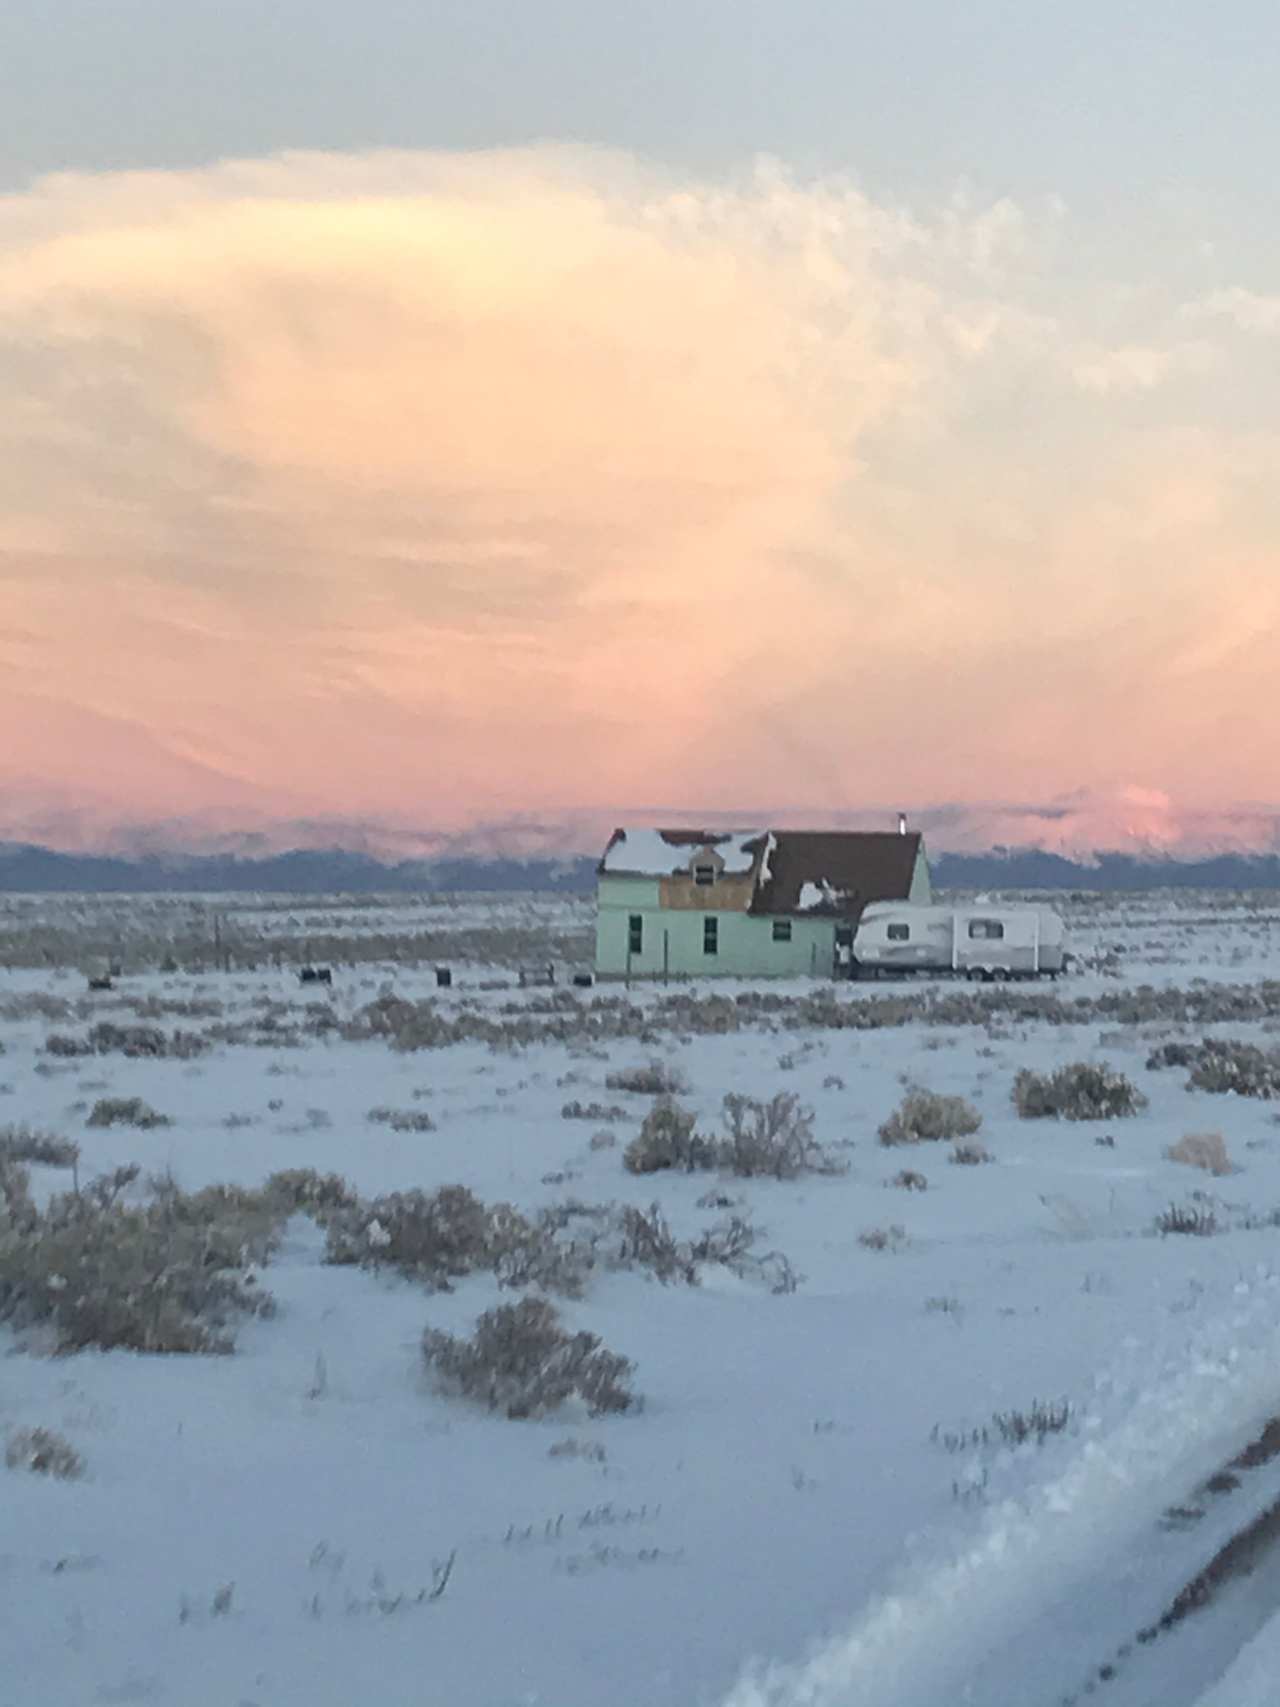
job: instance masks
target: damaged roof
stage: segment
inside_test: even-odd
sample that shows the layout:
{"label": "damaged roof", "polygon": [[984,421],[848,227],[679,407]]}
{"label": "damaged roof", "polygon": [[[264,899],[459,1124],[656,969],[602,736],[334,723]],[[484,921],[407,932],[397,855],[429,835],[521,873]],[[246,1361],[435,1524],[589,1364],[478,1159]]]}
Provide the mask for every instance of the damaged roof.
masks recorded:
{"label": "damaged roof", "polygon": [[720,859],[726,873],[743,875],[753,870],[768,833],[761,830],[723,830],[630,828],[614,830],[598,869],[602,872],[631,875],[664,876],[687,871],[691,856],[702,847],[711,848]]}
{"label": "damaged roof", "polygon": [[921,842],[920,833],[777,831],[766,874],[758,884],[749,908],[751,914],[810,914],[856,918],[868,902],[908,899]]}
{"label": "damaged roof", "polygon": [[688,873],[692,857],[700,848],[713,848],[728,875],[754,874],[754,887],[748,910],[752,915],[801,914],[855,919],[870,902],[908,899],[922,840],[920,833],[777,830],[631,829],[616,829],[597,868],[602,874],[664,876]]}

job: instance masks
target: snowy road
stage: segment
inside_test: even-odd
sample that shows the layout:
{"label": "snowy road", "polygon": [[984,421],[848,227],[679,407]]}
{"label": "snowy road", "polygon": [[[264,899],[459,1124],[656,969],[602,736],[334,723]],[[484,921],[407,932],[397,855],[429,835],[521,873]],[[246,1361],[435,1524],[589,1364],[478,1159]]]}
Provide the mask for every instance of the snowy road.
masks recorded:
{"label": "snowy road", "polygon": [[1036,1482],[1034,1457],[1027,1455],[1028,1480],[989,1512],[980,1535],[965,1553],[935,1562],[802,1665],[745,1678],[725,1707],[935,1707],[946,1700],[990,1707],[1073,1707],[1085,1701],[1128,1707],[1271,1707],[1277,1697],[1280,1623],[1280,1439],[1273,1423],[1280,1344],[1280,1287],[1269,1274],[1239,1288],[1231,1317],[1205,1327],[1179,1361],[1151,1375],[1151,1353],[1132,1348],[1131,1377],[1101,1396],[1097,1413],[1059,1473]]}

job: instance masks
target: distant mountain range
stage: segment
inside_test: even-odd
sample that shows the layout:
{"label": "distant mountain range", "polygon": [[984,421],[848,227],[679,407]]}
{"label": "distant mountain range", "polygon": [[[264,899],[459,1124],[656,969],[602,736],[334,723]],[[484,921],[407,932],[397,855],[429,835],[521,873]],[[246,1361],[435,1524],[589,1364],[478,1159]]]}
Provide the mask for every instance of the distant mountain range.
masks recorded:
{"label": "distant mountain range", "polygon": [[[466,856],[390,861],[343,849],[299,849],[256,857],[228,854],[150,854],[133,857],[62,852],[34,844],[0,843],[0,893],[191,893],[382,894],[537,891],[549,893],[587,893],[593,888],[597,855],[522,858]],[[1218,854],[1193,860],[1103,852],[1086,861],[1031,847],[999,848],[983,853],[941,853],[930,860],[937,888],[1127,891],[1155,888],[1280,889],[1280,855]]]}

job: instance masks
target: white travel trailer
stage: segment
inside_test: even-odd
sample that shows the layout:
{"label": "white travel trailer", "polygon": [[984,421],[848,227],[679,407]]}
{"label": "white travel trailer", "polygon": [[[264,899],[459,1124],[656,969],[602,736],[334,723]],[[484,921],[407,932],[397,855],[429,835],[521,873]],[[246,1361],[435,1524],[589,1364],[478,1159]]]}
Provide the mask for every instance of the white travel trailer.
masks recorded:
{"label": "white travel trailer", "polygon": [[863,910],[853,939],[854,976],[914,972],[951,973],[975,979],[1057,976],[1065,963],[1063,922],[1057,913],[1046,905],[976,902],[958,906],[872,903]]}

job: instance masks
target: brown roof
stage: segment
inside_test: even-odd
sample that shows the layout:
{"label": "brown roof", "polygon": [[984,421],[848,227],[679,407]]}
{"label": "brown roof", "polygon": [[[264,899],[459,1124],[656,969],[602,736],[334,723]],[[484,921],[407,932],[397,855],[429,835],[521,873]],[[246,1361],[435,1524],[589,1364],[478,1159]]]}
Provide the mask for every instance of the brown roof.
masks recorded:
{"label": "brown roof", "polygon": [[[749,910],[753,914],[804,913],[856,918],[867,903],[885,900],[904,900],[908,898],[921,838],[919,833],[867,832],[818,832],[777,830],[768,859],[769,878],[758,885]],[[821,892],[821,899],[808,895],[801,899],[806,884]]]}

